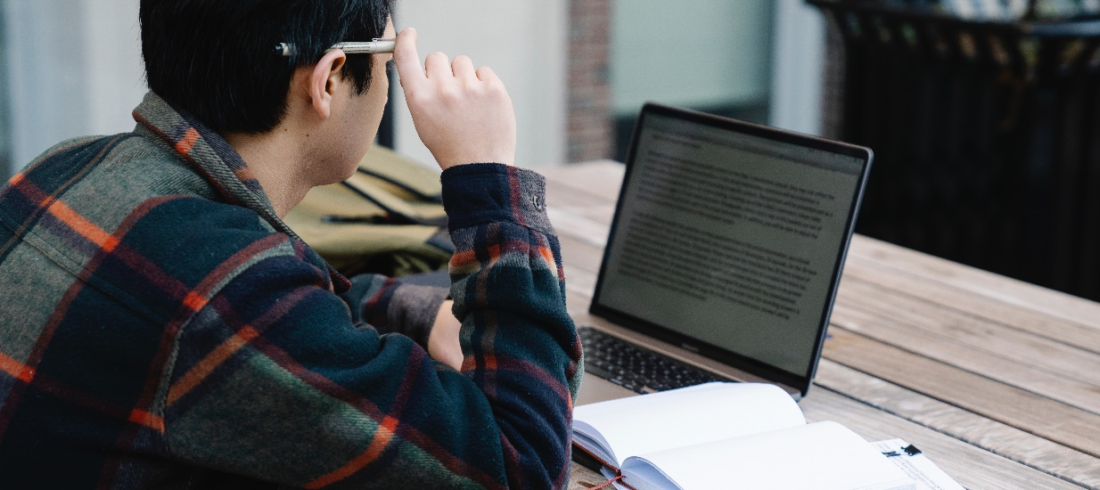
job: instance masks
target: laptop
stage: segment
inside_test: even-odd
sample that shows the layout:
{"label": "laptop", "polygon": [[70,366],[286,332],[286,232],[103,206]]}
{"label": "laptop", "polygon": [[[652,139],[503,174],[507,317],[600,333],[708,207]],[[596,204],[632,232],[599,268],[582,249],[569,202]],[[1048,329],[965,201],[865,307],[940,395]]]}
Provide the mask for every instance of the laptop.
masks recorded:
{"label": "laptop", "polygon": [[819,360],[834,299],[872,159],[870,149],[710,115],[649,103],[641,110],[626,162],[626,171],[590,310],[576,319],[585,348],[586,373],[577,402],[583,404],[718,380],[775,383],[797,399],[808,394]]}

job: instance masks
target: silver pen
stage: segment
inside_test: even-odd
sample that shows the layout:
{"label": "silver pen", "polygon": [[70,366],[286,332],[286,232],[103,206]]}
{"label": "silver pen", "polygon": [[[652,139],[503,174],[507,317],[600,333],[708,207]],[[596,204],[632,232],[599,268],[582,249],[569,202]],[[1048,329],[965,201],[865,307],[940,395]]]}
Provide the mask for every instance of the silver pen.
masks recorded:
{"label": "silver pen", "polygon": [[[396,38],[375,38],[368,42],[343,42],[335,44],[327,50],[339,49],[348,54],[359,54],[392,53],[396,45]],[[279,43],[275,49],[276,54],[285,57],[290,57],[296,55],[296,49],[293,44],[285,43]]]}

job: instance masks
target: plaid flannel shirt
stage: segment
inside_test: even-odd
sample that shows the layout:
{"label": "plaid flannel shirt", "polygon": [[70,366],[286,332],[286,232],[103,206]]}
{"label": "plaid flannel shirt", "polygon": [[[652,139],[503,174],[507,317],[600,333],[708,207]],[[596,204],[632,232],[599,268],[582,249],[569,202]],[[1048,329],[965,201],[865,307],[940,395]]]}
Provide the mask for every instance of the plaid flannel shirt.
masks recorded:
{"label": "plaid flannel shirt", "polygon": [[451,263],[452,289],[465,360],[460,372],[430,360],[423,348],[406,335],[384,334],[351,318],[425,322],[392,281],[363,277],[355,286],[331,269],[280,221],[248,167],[223,139],[151,93],[134,112],[138,125],[133,133],[68,141],[48,151],[0,192],[0,488],[326,488],[561,487],[568,481],[570,411],[581,373],[579,340],[567,312],[558,243],[542,207],[542,178],[531,172],[493,164],[465,165],[443,172],[444,198],[457,251]]}

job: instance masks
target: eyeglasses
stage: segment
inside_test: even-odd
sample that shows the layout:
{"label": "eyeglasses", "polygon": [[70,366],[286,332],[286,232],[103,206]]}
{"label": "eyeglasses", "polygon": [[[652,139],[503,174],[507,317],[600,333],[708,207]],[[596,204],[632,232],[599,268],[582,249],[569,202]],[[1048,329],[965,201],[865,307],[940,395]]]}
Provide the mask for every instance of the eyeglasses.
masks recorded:
{"label": "eyeglasses", "polygon": [[[375,38],[368,42],[344,42],[335,44],[327,50],[339,49],[348,54],[361,54],[392,53],[396,45],[396,38]],[[287,43],[279,43],[274,50],[277,55],[284,57],[290,57],[297,54],[295,45]]]}

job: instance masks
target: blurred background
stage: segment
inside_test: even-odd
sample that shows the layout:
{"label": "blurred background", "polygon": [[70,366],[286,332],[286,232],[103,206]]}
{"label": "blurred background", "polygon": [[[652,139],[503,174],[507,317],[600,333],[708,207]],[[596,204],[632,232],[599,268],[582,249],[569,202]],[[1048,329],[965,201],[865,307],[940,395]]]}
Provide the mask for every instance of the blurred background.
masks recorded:
{"label": "blurred background", "polygon": [[[470,55],[477,64],[492,66],[506,83],[515,102],[519,127],[519,163],[531,167],[610,157],[621,159],[636,112],[648,100],[689,107],[812,133],[819,131],[823,21],[819,12],[797,0],[691,0],[672,4],[656,0],[467,0],[399,0],[396,25],[418,27],[422,56],[432,51]],[[144,93],[137,18],[138,0],[0,0],[0,176],[8,176],[62,138],[129,131],[134,126],[130,114]],[[428,164],[431,156],[421,145],[396,90],[381,142]]]}
{"label": "blurred background", "polygon": [[[398,27],[418,27],[421,53],[469,54],[477,64],[491,66],[507,84],[518,115],[518,164],[530,168],[601,159],[623,160],[636,114],[644,102],[653,101],[871,146],[876,157],[856,232],[1087,298],[1100,299],[1100,137],[1100,53],[1100,0],[617,0],[400,0],[394,19]],[[55,142],[75,136],[129,131],[134,126],[130,114],[144,93],[137,20],[138,0],[0,0],[0,177],[7,178]],[[378,141],[431,167],[432,158],[416,136],[399,90],[393,90]]]}

